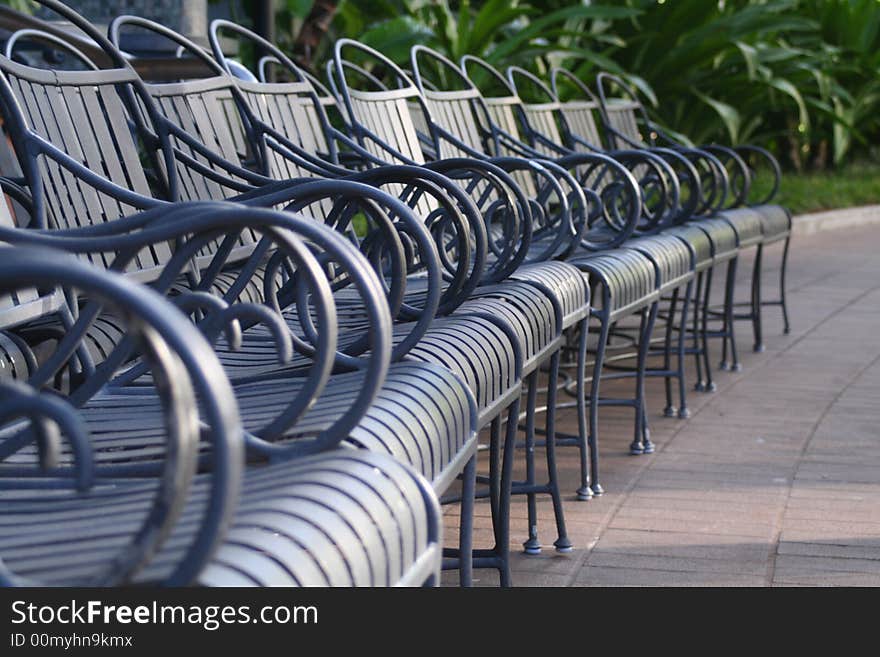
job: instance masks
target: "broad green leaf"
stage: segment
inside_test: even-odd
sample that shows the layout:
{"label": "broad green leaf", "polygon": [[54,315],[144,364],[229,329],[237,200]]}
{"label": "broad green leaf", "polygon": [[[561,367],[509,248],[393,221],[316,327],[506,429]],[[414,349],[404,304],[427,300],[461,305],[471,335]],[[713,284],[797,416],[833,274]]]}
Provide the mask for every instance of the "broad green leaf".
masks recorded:
{"label": "broad green leaf", "polygon": [[729,135],[731,143],[737,143],[740,126],[742,121],[739,112],[732,106],[726,103],[708,96],[694,88],[691,92],[705,103],[714,109],[723,121]]}

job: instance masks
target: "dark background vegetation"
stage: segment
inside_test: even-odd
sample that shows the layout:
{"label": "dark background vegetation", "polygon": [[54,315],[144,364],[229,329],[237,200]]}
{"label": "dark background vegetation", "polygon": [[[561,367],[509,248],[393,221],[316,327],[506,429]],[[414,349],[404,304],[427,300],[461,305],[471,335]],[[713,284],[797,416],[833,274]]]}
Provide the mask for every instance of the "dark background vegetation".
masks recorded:
{"label": "dark background vegetation", "polygon": [[[833,207],[839,197],[809,199],[811,188],[836,180],[853,191],[852,202],[880,201],[876,144],[880,122],[880,5],[876,0],[274,0],[274,38],[304,65],[319,72],[337,36],[358,38],[405,64],[412,44],[425,43],[456,59],[467,53],[479,55],[502,68],[515,63],[542,75],[555,65],[567,66],[590,83],[600,69],[619,73],[637,88],[654,119],[674,132],[688,136],[693,142],[756,143],[772,149],[788,172],[804,173],[803,193],[789,186],[794,206]],[[261,20],[267,4],[256,0],[210,0],[213,14],[219,9],[246,24]],[[11,0],[9,4],[27,6],[27,0]]]}

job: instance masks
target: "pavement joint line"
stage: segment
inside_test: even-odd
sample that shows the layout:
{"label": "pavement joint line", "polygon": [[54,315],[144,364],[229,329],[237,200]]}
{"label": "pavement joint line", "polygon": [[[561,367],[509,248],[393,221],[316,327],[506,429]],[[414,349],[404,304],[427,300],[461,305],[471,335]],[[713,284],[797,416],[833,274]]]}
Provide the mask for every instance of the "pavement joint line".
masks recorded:
{"label": "pavement joint line", "polygon": [[[861,368],[838,393],[832,401],[828,403],[806,438],[800,453],[794,463],[792,474],[792,481],[794,481],[812,441],[822,423],[834,406],[851,387],[861,378],[862,374],[880,362],[880,353],[875,358]],[[774,539],[771,545],[766,578],[766,585],[772,585],[775,576],[776,561],[779,556],[779,546],[784,526],[785,516],[788,510],[793,486],[789,486],[786,496],[777,520],[777,525],[774,530]]]}
{"label": "pavement joint line", "polygon": [[[875,286],[861,292],[847,302],[829,311],[824,317],[782,349],[761,362],[756,363],[738,376],[726,380],[706,403],[697,407],[689,421],[681,423],[657,449],[650,461],[640,468],[615,501],[613,506],[596,528],[595,538],[585,545],[583,553],[579,557],[566,581],[566,586],[572,586],[585,566],[590,567],[588,561],[593,549],[609,525],[613,522],[621,508],[628,499],[630,494],[640,482],[645,472],[649,470],[679,434],[701,413],[712,407],[723,393],[760,371],[795,347],[838,314],[847,310],[867,296],[879,290],[880,286]],[[781,515],[778,524],[774,528],[774,539],[770,541],[768,559],[768,571],[772,568],[778,548],[778,544],[781,533]],[[786,506],[793,483],[786,487]],[[797,469],[797,463],[790,481],[793,482]],[[819,425],[815,424],[813,429],[814,433]],[[780,512],[784,514],[785,504]]]}

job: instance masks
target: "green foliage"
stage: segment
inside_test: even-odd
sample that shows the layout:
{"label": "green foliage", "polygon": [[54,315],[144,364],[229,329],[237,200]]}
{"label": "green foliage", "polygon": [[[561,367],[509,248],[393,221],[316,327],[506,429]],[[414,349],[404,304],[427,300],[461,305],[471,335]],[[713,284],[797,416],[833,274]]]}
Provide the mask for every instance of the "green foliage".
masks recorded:
{"label": "green foliage", "polygon": [[[857,162],[845,165],[836,170],[816,171],[797,173],[792,172],[784,176],[776,201],[788,208],[793,214],[797,214],[880,203],[880,166],[875,163]],[[759,176],[753,183],[754,186],[768,188],[771,183],[768,177]]]}
{"label": "green foliage", "polygon": [[[283,48],[301,53],[307,50],[316,70],[331,54],[331,43],[341,35],[360,39],[407,67],[410,47],[421,42],[456,60],[466,53],[481,56],[502,69],[514,63],[544,76],[553,65],[565,65],[591,85],[599,69],[618,73],[637,89],[653,118],[673,132],[687,136],[694,142],[758,143],[771,149],[787,168],[805,170],[838,167],[854,159],[870,159],[877,156],[874,144],[880,134],[880,0],[275,0],[277,41]],[[258,0],[209,0],[228,5],[236,20],[248,25]],[[311,23],[320,27],[307,46],[296,40]],[[5,0],[5,4],[28,10],[30,0]]]}
{"label": "green foliage", "polygon": [[456,59],[469,52],[502,67],[515,63],[543,74],[553,65],[564,64],[590,83],[600,69],[622,74],[639,92],[659,123],[698,142],[758,143],[770,147],[787,166],[799,169],[835,167],[854,155],[873,156],[872,143],[880,128],[880,8],[877,0],[659,0],[459,0],[341,0],[330,37],[344,35],[359,38],[401,63],[407,63],[409,47],[422,42]]}

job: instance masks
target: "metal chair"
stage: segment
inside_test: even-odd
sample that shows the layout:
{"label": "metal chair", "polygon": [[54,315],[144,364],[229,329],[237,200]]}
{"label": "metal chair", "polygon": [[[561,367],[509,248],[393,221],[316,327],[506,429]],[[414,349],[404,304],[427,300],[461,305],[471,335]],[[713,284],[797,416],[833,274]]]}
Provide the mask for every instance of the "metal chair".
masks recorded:
{"label": "metal chair", "polygon": [[[408,253],[412,264],[430,269],[430,273],[422,276],[428,283],[422,285],[424,308],[402,303],[403,286],[398,282],[393,284],[388,296],[395,309],[417,319],[406,325],[402,322],[398,326],[394,336],[393,354],[397,360],[407,355],[432,323],[433,315],[439,301],[438,281],[439,273],[432,241],[424,242],[427,230],[411,216],[403,204],[375,189],[359,183],[326,181],[304,183],[295,187],[292,183],[281,186],[280,190],[273,189],[264,195],[257,195],[259,202],[268,205],[287,203],[293,198],[297,198],[299,203],[309,205],[318,203],[340,192],[363,199],[372,199],[374,203],[395,206],[394,215],[395,222],[405,225],[409,222],[407,243],[410,248],[420,244],[427,249],[416,259],[412,260],[412,252]],[[479,336],[483,345],[496,345],[495,349],[489,351],[486,357],[492,357],[497,363],[492,370],[487,370],[480,374],[469,372],[472,385],[484,399],[499,394],[502,387],[507,386],[512,396],[518,389],[518,354],[509,341],[517,339],[509,326],[502,320],[496,317],[476,319],[472,314],[447,321],[446,325],[434,328],[433,344],[435,351],[452,352],[465,355],[456,357],[460,372],[466,362],[466,357],[474,354],[467,342]],[[445,489],[451,481],[449,470],[459,468],[452,476],[462,471],[467,481],[473,470],[468,468],[476,447],[475,437],[465,421],[458,424],[465,426],[464,434],[429,434],[428,442],[445,442],[430,445],[430,451],[434,454],[445,455],[446,461],[441,458],[425,458],[420,462],[427,468],[434,468],[425,474],[433,475],[435,485]],[[134,122],[143,114],[124,113],[127,108],[114,86],[118,84],[130,84],[138,96],[142,108],[148,116],[153,115],[161,125],[161,117],[151,109],[149,94],[145,94],[143,84],[127,70],[121,57],[115,53],[121,70],[95,72],[86,85],[91,92],[97,89],[104,91],[95,81],[105,76],[111,104],[115,96],[115,109]],[[243,230],[237,242],[221,237],[210,249],[208,244],[199,256],[206,267],[210,267],[211,260],[217,252],[243,259],[255,252],[256,241]],[[83,180],[96,185],[98,189],[106,190],[112,187],[80,164],[66,160],[74,173],[66,172],[71,188],[82,194]],[[345,359],[362,352],[371,346],[363,340],[363,329],[349,332],[350,343],[345,344],[345,352],[338,357]],[[36,150],[54,151],[49,141],[30,130],[25,116],[16,117],[26,136],[19,136],[19,147],[25,140],[40,144]],[[113,134],[112,125],[103,128],[106,134],[112,134],[117,141],[112,146],[114,151],[121,152],[127,164],[133,163],[130,152],[138,152],[134,144],[130,151],[125,147],[127,139],[132,140],[131,134]],[[165,137],[160,140],[165,149],[160,153],[165,162],[186,161],[186,156],[179,151],[168,147],[172,138],[165,132]],[[145,206],[156,205],[156,200],[146,195],[138,196],[120,187],[112,190],[124,198],[137,198],[137,202]],[[39,78],[40,74],[31,69],[18,68],[12,63],[4,62],[20,81],[27,76]],[[180,168],[176,164],[159,169],[170,176],[171,183],[166,189],[173,190],[179,188],[176,176]],[[469,538],[469,512],[462,515],[463,528],[461,541],[466,542]],[[395,243],[396,260],[398,264],[405,258],[404,249],[398,237]],[[373,391],[370,385],[353,388],[360,397],[366,394],[372,396]],[[409,451],[411,456],[425,451],[425,447],[414,446],[406,451],[398,446],[397,452]],[[53,75],[54,83],[74,82],[59,72]],[[157,259],[154,251],[148,252],[158,263],[167,260],[168,254],[159,249],[161,257]],[[62,221],[70,220],[76,225],[78,214],[69,211],[69,216],[62,215]],[[38,106],[25,104],[26,108],[41,118]],[[39,174],[38,165],[28,161],[25,167]],[[342,210],[343,222],[350,220],[354,212]],[[469,569],[466,565],[462,572],[463,582],[469,579]],[[6,96],[17,103],[15,91],[9,90]],[[385,449],[393,448],[395,442],[385,440]],[[88,201],[94,192],[87,188],[84,197]],[[113,53],[112,45],[103,42],[102,47]],[[26,83],[29,89],[39,81],[31,79]],[[41,180],[36,177],[32,188],[39,188]],[[379,241],[377,253],[382,253],[385,246]],[[380,220],[383,213],[372,211],[372,215]],[[92,220],[85,214],[78,221],[84,222]],[[198,179],[190,172],[188,180],[193,181]],[[403,369],[411,373],[414,366],[410,365]],[[120,182],[129,183],[120,172]],[[455,386],[457,382],[450,383],[448,374],[445,383]],[[468,403],[459,396],[457,404]],[[211,276],[211,286],[216,282],[216,276]],[[460,416],[468,416],[466,409],[460,412]],[[405,275],[407,271],[397,268],[397,272]],[[462,285],[459,276],[453,284]],[[108,220],[114,217],[104,215],[101,219]],[[456,449],[442,446],[451,443]],[[17,147],[16,152],[29,152]],[[61,121],[69,118],[59,112],[62,116]],[[386,216],[384,220],[387,225],[390,221]],[[53,133],[51,125],[46,131]],[[465,485],[465,498],[469,488]],[[99,40],[104,39],[99,35],[94,35]],[[117,170],[125,169],[117,164]],[[43,209],[47,203],[42,199]],[[494,375],[493,381],[486,380]],[[123,120],[119,125],[127,124]],[[422,351],[428,350],[423,346]],[[374,439],[378,443],[383,441]]]}
{"label": "metal chair", "polygon": [[[735,353],[735,338],[732,326],[733,294],[740,235],[731,223],[718,217],[706,216],[720,209],[727,194],[730,178],[721,161],[712,154],[695,149],[676,149],[656,145],[642,144],[646,152],[655,153],[671,166],[682,190],[681,210],[674,218],[672,226],[666,225],[663,232],[685,237],[693,246],[698,257],[694,267],[697,271],[694,302],[693,346],[688,350],[694,355],[697,371],[696,390],[714,391],[710,362],[708,338],[720,338],[723,342],[724,361],[727,362],[728,342],[731,352]],[[554,68],[551,73],[551,91],[559,102],[557,115],[565,145],[572,149],[592,151],[615,148],[616,142],[603,139],[596,119],[601,109],[601,103],[586,84],[566,69]],[[708,320],[715,315],[710,314],[712,280],[716,265],[727,264],[725,291],[720,329],[709,329]],[[700,236],[680,224],[692,220],[711,242],[711,267],[706,268],[706,251],[699,248]],[[708,176],[709,184],[701,183]],[[558,100],[564,95],[566,100]]]}
{"label": "metal chair", "polygon": [[[71,312],[66,304],[83,295],[90,304],[110,305],[128,321],[127,342],[151,372],[154,384],[138,395],[120,395],[105,387],[115,372],[98,370],[67,396],[43,392],[54,367],[19,380],[2,378],[0,412],[0,527],[0,581],[5,585],[74,585],[105,586],[125,584],[280,585],[408,585],[437,584],[440,565],[440,512],[429,485],[411,469],[384,455],[341,449],[269,466],[245,466],[243,433],[233,391],[207,341],[185,316],[160,295],[121,276],[97,269],[61,252],[20,246],[0,248],[1,326],[18,325],[23,316]],[[123,424],[139,424],[141,435],[151,435],[161,447],[156,474],[139,478],[111,476],[95,462],[94,455]],[[58,366],[75,358],[87,322],[79,322],[48,360]],[[25,301],[34,289],[51,290],[54,303],[37,312]],[[210,447],[211,472],[196,472],[200,444]],[[133,451],[129,456],[135,462],[144,455]],[[65,467],[65,453],[74,455]]]}
{"label": "metal chair", "polygon": [[[722,160],[728,171],[734,194],[728,205],[717,214],[735,227],[740,238],[741,248],[756,245],[755,262],[753,271],[748,313],[736,315],[733,319],[747,319],[753,324],[754,351],[763,351],[762,324],[762,306],[767,305],[781,306],[785,334],[790,331],[785,290],[785,278],[791,232],[791,216],[786,209],[771,202],[778,190],[781,177],[781,170],[777,161],[767,150],[753,145],[730,147],[713,144],[699,146],[700,150],[710,153]],[[596,85],[606,128],[616,140],[630,144],[662,142],[680,150],[689,149],[650,120],[636,93],[617,76],[602,72],[597,76]],[[761,276],[764,246],[779,241],[784,241],[779,280],[780,297],[774,300],[763,300],[761,289]],[[759,161],[768,167],[773,180],[770,191],[763,198],[754,198],[750,193],[756,165]],[[724,358],[722,364],[736,369],[738,364],[734,355],[731,364]]]}
{"label": "metal chair", "polygon": [[[590,398],[590,430],[582,419],[579,435],[571,438],[582,450],[582,484],[577,493],[582,500],[602,491],[598,478],[598,457],[596,446],[598,427],[598,406],[603,403],[631,403],[636,410],[635,433],[638,437],[630,448],[635,452],[652,451],[652,444],[643,442],[647,435],[642,410],[642,383],[637,380],[634,400],[599,400],[599,382],[608,335],[603,333],[603,323],[614,322],[636,311],[643,314],[639,344],[646,347],[653,322],[651,308],[657,299],[656,270],[649,258],[639,253],[620,258],[613,255],[583,256],[591,251],[615,252],[611,248],[625,242],[642,215],[640,203],[631,204],[623,217],[614,195],[620,192],[621,182],[612,176],[611,184],[603,187],[603,170],[627,170],[606,156],[560,156],[548,161],[548,155],[531,148],[520,139],[513,110],[518,100],[504,78],[499,78],[506,93],[501,97],[486,99],[468,75],[465,65],[476,66],[491,77],[496,72],[484,63],[473,58],[464,58],[462,70],[440,54],[417,45],[411,56],[414,73],[424,95],[425,123],[436,142],[436,149],[458,149],[479,154],[483,157],[494,155],[516,156],[551,166],[574,170],[586,194],[597,197],[601,209],[594,212],[592,224],[564,255],[568,262],[588,271],[594,288],[592,314],[600,323],[599,352],[594,368]],[[582,376],[580,374],[576,401],[581,419],[585,415]],[[586,343],[578,347],[578,373],[582,372],[583,362],[586,356]],[[639,358],[638,377],[644,373],[643,355]],[[440,77],[428,81],[426,67]],[[587,466],[588,443],[591,466]],[[586,185],[594,185],[599,195]],[[448,87],[440,88],[444,79]]]}

